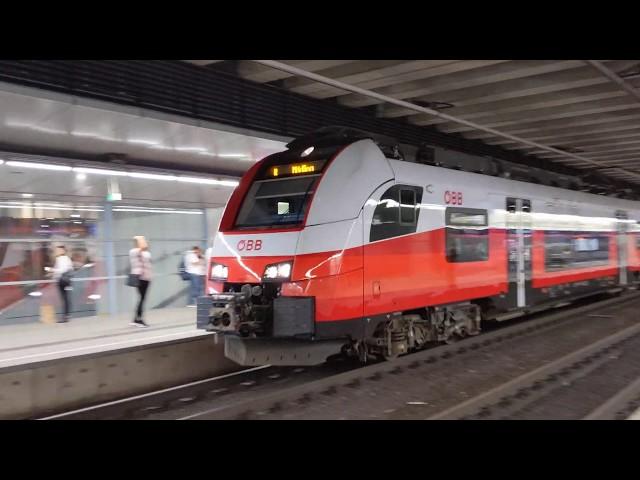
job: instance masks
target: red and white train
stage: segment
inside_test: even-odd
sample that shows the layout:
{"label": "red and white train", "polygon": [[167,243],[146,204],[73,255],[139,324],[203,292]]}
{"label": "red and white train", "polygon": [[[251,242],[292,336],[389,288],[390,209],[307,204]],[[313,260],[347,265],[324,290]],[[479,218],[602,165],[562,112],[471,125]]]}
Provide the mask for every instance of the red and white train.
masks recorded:
{"label": "red and white train", "polygon": [[208,295],[198,300],[198,327],[224,333],[226,356],[243,365],[273,364],[302,365],[322,363],[330,355],[348,351],[366,359],[369,355],[393,357],[431,344],[480,333],[481,320],[503,320],[590,294],[624,288],[640,282],[640,203],[387,158],[376,142],[364,135],[345,133],[303,137],[290,143],[287,150],[258,161],[245,175],[227,204],[213,247],[206,286]]}

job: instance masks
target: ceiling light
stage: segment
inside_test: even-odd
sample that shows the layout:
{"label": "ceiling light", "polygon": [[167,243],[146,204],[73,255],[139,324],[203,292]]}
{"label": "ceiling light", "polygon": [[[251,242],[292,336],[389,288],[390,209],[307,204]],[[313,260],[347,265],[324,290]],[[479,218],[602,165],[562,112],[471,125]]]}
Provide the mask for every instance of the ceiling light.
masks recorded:
{"label": "ceiling light", "polygon": [[201,147],[175,147],[174,149],[177,151],[182,151],[189,152],[189,151],[205,153],[209,151],[205,148]]}
{"label": "ceiling light", "polygon": [[2,159],[0,159],[0,164],[1,166],[4,162],[4,160]]}
{"label": "ceiling light", "polygon": [[86,174],[84,173],[77,173],[76,175],[76,179],[79,180],[85,180],[86,178]]}
{"label": "ceiling light", "polygon": [[236,187],[240,182],[233,180],[224,180],[204,178],[194,177],[176,177],[177,181],[189,183],[193,183],[215,185],[219,185]]}
{"label": "ceiling light", "polygon": [[218,157],[223,158],[245,158],[249,155],[237,153],[232,153],[230,154],[217,154]]}
{"label": "ceiling light", "polygon": [[148,209],[136,208],[114,208],[113,211],[116,212],[125,212],[148,213],[155,213],[184,214],[197,215],[201,215],[204,213],[201,211],[185,211],[175,210],[171,211],[161,210]]}
{"label": "ceiling light", "polygon": [[33,194],[29,193],[21,193],[22,197],[27,198],[32,198],[33,196]]}
{"label": "ceiling light", "polygon": [[71,171],[73,167],[61,165],[39,163],[35,163],[16,161],[9,161],[5,163],[9,166],[13,166],[16,167],[38,169],[48,170],[67,171]]}
{"label": "ceiling light", "polygon": [[125,141],[128,143],[139,144],[152,146],[159,145],[160,142],[156,141],[141,139],[130,139]]}
{"label": "ceiling light", "polygon": [[114,170],[83,167],[76,167],[72,169],[76,172],[87,174],[109,175],[118,176],[126,176],[127,174],[126,172]]}
{"label": "ceiling light", "polygon": [[73,218],[81,218],[81,215],[79,214],[71,214],[70,217]]}
{"label": "ceiling light", "polygon": [[132,172],[127,174],[129,177],[145,179],[164,180],[171,181],[175,181],[177,177],[170,175],[165,175],[146,173]]}

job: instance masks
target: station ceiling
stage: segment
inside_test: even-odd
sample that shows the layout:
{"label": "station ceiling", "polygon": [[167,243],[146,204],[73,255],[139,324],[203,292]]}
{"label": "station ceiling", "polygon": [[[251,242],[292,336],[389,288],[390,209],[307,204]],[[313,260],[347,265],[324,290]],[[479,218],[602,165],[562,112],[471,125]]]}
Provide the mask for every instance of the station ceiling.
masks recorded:
{"label": "station ceiling", "polygon": [[[0,150],[28,153],[35,152],[54,152],[80,160],[93,160],[111,156],[136,159],[137,163],[160,168],[181,169],[239,177],[256,161],[272,153],[283,150],[287,140],[257,133],[231,129],[225,126],[195,120],[181,116],[168,114],[31,88],[0,83]],[[7,190],[3,186],[4,181],[0,181],[0,190]],[[5,161],[11,159],[4,154]]]}
{"label": "station ceiling", "polygon": [[[598,170],[606,176],[638,184],[640,180],[640,60],[290,60],[279,62],[300,71],[286,71],[254,61],[184,60],[206,69],[231,69],[242,78],[264,84],[272,84],[296,93],[355,109],[373,109],[378,117],[404,120],[413,125],[435,128],[440,131],[535,156],[585,171]],[[331,80],[423,107],[447,115],[442,118],[333,85],[329,85],[323,79]],[[463,121],[452,121],[450,116]]]}

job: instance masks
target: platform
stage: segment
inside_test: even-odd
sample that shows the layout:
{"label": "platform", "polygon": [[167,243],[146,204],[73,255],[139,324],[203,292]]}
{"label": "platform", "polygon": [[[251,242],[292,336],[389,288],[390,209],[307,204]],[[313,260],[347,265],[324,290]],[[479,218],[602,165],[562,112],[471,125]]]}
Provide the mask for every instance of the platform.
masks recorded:
{"label": "platform", "polygon": [[149,328],[142,328],[130,325],[130,314],[76,318],[67,323],[52,324],[40,323],[9,325],[0,327],[0,368],[21,365],[108,351],[131,347],[205,335],[211,335],[204,331],[196,329],[195,308],[186,308],[158,309],[147,312],[146,317]]}

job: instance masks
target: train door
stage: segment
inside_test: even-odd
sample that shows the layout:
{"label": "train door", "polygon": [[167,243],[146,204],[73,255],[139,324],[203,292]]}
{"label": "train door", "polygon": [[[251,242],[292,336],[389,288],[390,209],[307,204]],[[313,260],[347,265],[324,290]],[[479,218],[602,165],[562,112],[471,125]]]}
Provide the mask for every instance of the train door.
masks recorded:
{"label": "train door", "polygon": [[508,296],[510,306],[520,308],[527,305],[527,291],[531,283],[531,228],[532,224],[531,213],[531,200],[509,197],[506,200],[506,222],[508,253],[508,273],[509,289]]}
{"label": "train door", "polygon": [[628,285],[628,243],[629,239],[628,230],[628,221],[627,223],[628,216],[627,212],[621,211],[616,211],[617,225],[617,249],[618,253],[617,257],[619,272],[619,281],[620,285]]}

